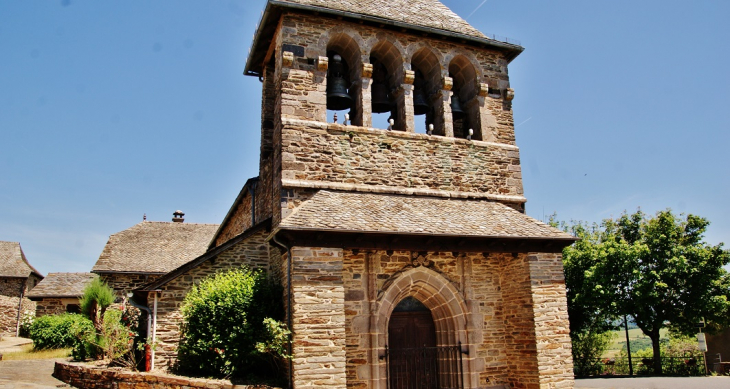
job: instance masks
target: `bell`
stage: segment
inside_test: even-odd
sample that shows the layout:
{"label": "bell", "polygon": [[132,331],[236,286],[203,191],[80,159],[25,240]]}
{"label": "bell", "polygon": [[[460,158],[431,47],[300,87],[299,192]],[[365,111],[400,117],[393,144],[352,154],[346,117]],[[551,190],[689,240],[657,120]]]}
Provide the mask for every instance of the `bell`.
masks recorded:
{"label": "bell", "polygon": [[465,113],[461,107],[460,102],[458,96],[457,97],[455,94],[451,96],[451,109],[453,117],[455,120],[463,118],[465,115]]}
{"label": "bell", "polygon": [[327,109],[335,111],[349,109],[352,107],[353,99],[348,93],[349,82],[345,78],[345,71],[341,56],[336,54],[331,59],[327,83]]}
{"label": "bell", "polygon": [[392,109],[392,105],[390,101],[388,83],[388,74],[387,69],[382,62],[375,57],[371,57],[370,60],[373,67],[373,72],[372,76],[373,82],[371,89],[372,109],[372,113],[381,113],[388,112]]}
{"label": "bell", "polygon": [[421,115],[425,114],[430,110],[424,93],[421,89],[416,89],[413,96],[414,110],[414,115]]}
{"label": "bell", "polygon": [[391,109],[391,104],[388,95],[388,87],[384,84],[373,84],[371,89],[372,97],[372,112],[376,113],[380,113],[389,112]]}

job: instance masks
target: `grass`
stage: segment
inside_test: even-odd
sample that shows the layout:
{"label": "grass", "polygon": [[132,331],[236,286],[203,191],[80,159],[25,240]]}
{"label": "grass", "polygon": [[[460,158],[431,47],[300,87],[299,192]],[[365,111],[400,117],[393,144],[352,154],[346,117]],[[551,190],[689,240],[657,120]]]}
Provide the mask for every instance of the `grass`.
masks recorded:
{"label": "grass", "polygon": [[22,351],[9,352],[2,355],[2,361],[11,360],[23,360],[46,359],[66,358],[71,355],[71,348],[63,349],[39,350],[34,350],[32,344],[21,346]]}
{"label": "grass", "polygon": [[[644,335],[642,331],[638,328],[629,329],[629,338],[631,345],[632,354],[637,351],[646,348],[652,348],[650,337]],[[614,331],[614,339],[611,345],[603,357],[611,358],[619,356],[621,350],[626,348],[626,335],[624,330]],[[663,328],[660,332],[660,338],[663,339],[668,338],[668,330]]]}

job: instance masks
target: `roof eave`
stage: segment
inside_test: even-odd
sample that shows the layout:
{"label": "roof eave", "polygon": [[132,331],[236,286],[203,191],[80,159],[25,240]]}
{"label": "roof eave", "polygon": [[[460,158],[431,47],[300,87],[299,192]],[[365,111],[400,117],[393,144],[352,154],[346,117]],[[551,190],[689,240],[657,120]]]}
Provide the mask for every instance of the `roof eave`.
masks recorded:
{"label": "roof eave", "polygon": [[[258,27],[255,33],[254,38],[244,71],[244,75],[255,76],[261,76],[261,69],[257,68],[264,62],[252,60],[260,55],[260,52],[266,53],[271,43],[270,39],[265,42],[261,42],[263,31],[270,29],[273,18],[278,22],[278,18],[281,14],[281,9],[285,8],[304,11],[321,13],[348,19],[391,26],[400,29],[406,29],[418,32],[437,35],[445,38],[465,41],[494,48],[505,53],[508,64],[524,50],[523,46],[486,38],[482,38],[445,30],[414,25],[389,19],[320,7],[309,5],[295,4],[274,0],[269,0],[264,11]],[[260,47],[263,43],[267,43],[265,47]]]}
{"label": "roof eave", "polygon": [[570,236],[560,236],[556,237],[542,236],[469,235],[449,234],[437,234],[422,232],[369,231],[357,230],[338,230],[303,227],[294,227],[280,226],[270,235],[270,239],[274,236],[278,236],[288,240],[291,245],[304,244],[313,245],[332,244],[336,247],[359,249],[393,249],[416,250],[481,252],[542,252],[561,253],[562,249],[574,243],[578,238]]}

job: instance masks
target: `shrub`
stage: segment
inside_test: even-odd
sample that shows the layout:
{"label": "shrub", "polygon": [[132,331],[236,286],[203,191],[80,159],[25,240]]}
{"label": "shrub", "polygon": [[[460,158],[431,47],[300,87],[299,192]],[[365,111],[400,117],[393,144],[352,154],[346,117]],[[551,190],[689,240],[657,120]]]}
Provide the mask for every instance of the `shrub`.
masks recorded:
{"label": "shrub", "polygon": [[276,376],[276,360],[285,354],[282,342],[288,342],[288,332],[283,324],[274,320],[282,317],[281,290],[268,282],[262,273],[242,268],[219,273],[204,280],[187,294],[182,307],[183,323],[183,337],[178,350],[178,368],[181,373],[203,376],[261,378]]}
{"label": "shrub", "polygon": [[30,331],[30,327],[35,319],[36,318],[34,310],[26,310],[22,312],[22,313],[19,331],[19,336],[24,337],[29,337]]}
{"label": "shrub", "polygon": [[[109,360],[111,364],[128,366],[133,357],[135,332],[122,322],[123,312],[117,309],[110,309],[105,312],[103,321],[102,334],[96,338],[96,344],[101,351],[103,358]],[[128,367],[134,367],[133,365]]]}
{"label": "shrub", "polygon": [[576,376],[587,376],[601,374],[601,366],[598,360],[610,346],[615,336],[615,333],[608,331],[603,333],[585,332],[571,334],[573,361],[574,359],[574,372]]}
{"label": "shrub", "polygon": [[82,339],[85,333],[89,332],[93,332],[93,326],[90,320],[78,314],[67,314],[42,316],[35,319],[29,327],[29,336],[32,341],[35,349],[74,348],[83,347],[83,343]]}

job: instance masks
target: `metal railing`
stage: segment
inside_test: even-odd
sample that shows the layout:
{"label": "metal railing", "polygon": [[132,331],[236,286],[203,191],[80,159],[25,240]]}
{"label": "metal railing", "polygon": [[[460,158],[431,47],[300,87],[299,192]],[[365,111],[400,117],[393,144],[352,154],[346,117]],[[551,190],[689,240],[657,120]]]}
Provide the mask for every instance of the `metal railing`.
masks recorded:
{"label": "metal railing", "polygon": [[460,346],[443,346],[441,347],[433,347],[394,349],[387,350],[388,376],[388,389],[463,389],[462,351]]}
{"label": "metal railing", "polygon": [[[649,376],[654,375],[653,358],[641,358],[633,357],[630,370],[627,358],[610,358],[579,360],[574,361],[574,372],[576,377],[605,376],[629,376],[632,371],[635,376]],[[662,357],[662,376],[706,376],[704,360],[702,356],[689,356],[687,357]]]}

